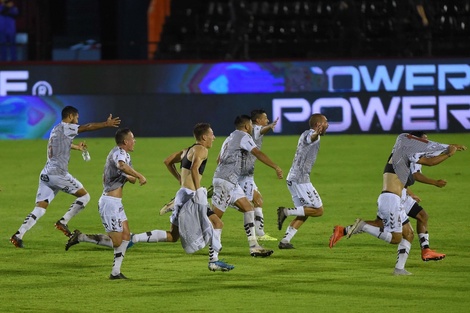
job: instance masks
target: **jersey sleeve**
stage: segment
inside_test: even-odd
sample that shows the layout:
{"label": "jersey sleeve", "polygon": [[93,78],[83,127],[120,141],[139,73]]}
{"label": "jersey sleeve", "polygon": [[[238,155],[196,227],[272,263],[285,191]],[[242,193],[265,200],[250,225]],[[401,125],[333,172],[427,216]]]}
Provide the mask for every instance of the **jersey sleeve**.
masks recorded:
{"label": "jersey sleeve", "polygon": [[417,163],[412,162],[410,165],[410,169],[412,174],[419,172],[421,172],[422,165]]}
{"label": "jersey sleeve", "polygon": [[117,149],[114,153],[113,159],[115,163],[115,164],[117,168],[120,161],[121,161],[129,165],[128,162],[127,153],[125,150],[121,149]]}
{"label": "jersey sleeve", "polygon": [[255,125],[253,129],[253,139],[255,140],[260,139],[263,135],[262,136],[261,131],[262,127],[258,125]]}
{"label": "jersey sleeve", "polygon": [[416,153],[411,155],[410,154],[409,158],[408,158],[411,163],[417,163],[421,157],[425,156],[425,153]]}
{"label": "jersey sleeve", "polygon": [[[311,130],[306,133],[305,132],[305,137],[304,139],[307,144],[311,144],[314,143],[311,138],[312,136],[315,132],[312,128]],[[319,141],[320,137],[318,135],[318,138],[315,142]]]}
{"label": "jersey sleeve", "polygon": [[247,133],[246,137],[245,135],[240,142],[240,146],[241,148],[250,152],[251,152],[252,149],[257,147],[251,136],[250,137]]}
{"label": "jersey sleeve", "polygon": [[72,139],[78,135],[78,131],[79,125],[77,124],[69,124],[65,123],[64,128],[64,133],[67,137],[72,138]]}

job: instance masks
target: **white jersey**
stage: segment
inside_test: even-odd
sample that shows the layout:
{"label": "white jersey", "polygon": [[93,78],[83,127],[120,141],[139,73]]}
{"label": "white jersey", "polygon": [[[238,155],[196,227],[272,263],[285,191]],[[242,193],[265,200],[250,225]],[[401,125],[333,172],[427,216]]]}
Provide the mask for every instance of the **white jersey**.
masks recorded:
{"label": "white jersey", "polygon": [[320,135],[317,140],[313,142],[311,140],[314,130],[310,129],[303,132],[300,136],[297,147],[293,162],[286,180],[295,182],[299,184],[308,183],[310,182],[310,173],[313,166],[316,160],[318,152],[320,148]]}
{"label": "white jersey", "polygon": [[411,134],[403,133],[398,136],[395,144],[392,150],[392,154],[391,158],[394,171],[402,183],[402,184],[410,186],[415,182],[411,175],[410,164],[418,162],[420,157],[431,157],[440,154],[447,150],[448,145],[422,139],[409,135]]}
{"label": "white jersey", "polygon": [[214,174],[214,178],[219,178],[230,182],[236,185],[244,167],[245,169],[248,161],[248,156],[252,149],[256,147],[256,145],[251,136],[245,132],[239,130],[235,130],[225,140],[222,146],[219,156],[219,163]]}
{"label": "white jersey", "polygon": [[418,173],[416,172],[421,172],[422,165],[414,162],[413,161],[410,165],[411,174]]}
{"label": "white jersey", "polygon": [[103,183],[104,193],[109,192],[123,186],[127,181],[127,175],[120,170],[118,168],[119,161],[122,161],[131,167],[132,167],[131,159],[129,153],[117,146],[110,151],[107,157],[104,169],[103,178]]}
{"label": "white jersey", "polygon": [[253,132],[252,136],[253,140],[256,144],[258,148],[259,149],[261,150],[262,143],[264,134],[261,134],[261,129],[262,131],[263,126],[259,125],[253,125]]}
{"label": "white jersey", "polygon": [[[241,175],[244,176],[250,176],[254,175],[254,168],[255,162],[257,158],[252,154],[248,152],[247,159],[245,165],[242,169]],[[256,145],[258,149],[262,150],[261,149],[263,139],[263,135],[261,133],[262,126],[260,125],[254,125],[253,128],[252,138]]]}
{"label": "white jersey", "polygon": [[62,122],[54,127],[51,131],[47,147],[47,161],[43,170],[43,173],[49,175],[66,175],[68,172],[68,165],[70,157],[71,146],[74,138],[78,135],[78,131],[79,125]]}

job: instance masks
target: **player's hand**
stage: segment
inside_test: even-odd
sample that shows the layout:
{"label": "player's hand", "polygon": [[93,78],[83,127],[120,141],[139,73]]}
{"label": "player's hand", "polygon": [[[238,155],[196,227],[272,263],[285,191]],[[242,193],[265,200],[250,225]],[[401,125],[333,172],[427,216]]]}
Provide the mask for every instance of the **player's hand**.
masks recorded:
{"label": "player's hand", "polygon": [[448,149],[447,155],[450,156],[454,155],[454,154],[458,149],[456,145],[450,145],[449,144]]}
{"label": "player's hand", "polygon": [[283,178],[283,173],[282,169],[278,166],[276,166],[275,170],[278,178],[281,179]]}
{"label": "player's hand", "polygon": [[119,117],[112,118],[112,114],[110,114],[106,122],[105,123],[107,127],[118,127],[120,125],[121,121]]}
{"label": "player's hand", "polygon": [[139,178],[138,176],[140,186],[141,186],[147,183],[147,182],[146,178],[142,175],[141,174]]}
{"label": "player's hand", "polygon": [[86,142],[80,142],[78,145],[80,151],[88,150],[87,149],[87,147]]}
{"label": "player's hand", "polygon": [[318,123],[314,128],[315,131],[318,135],[323,134],[324,128],[322,124],[320,123]]}
{"label": "player's hand", "polygon": [[269,125],[269,126],[273,131],[276,126],[278,122],[279,118],[279,116],[277,119],[270,124]]}
{"label": "player's hand", "polygon": [[435,181],[437,182],[434,185],[437,187],[441,188],[446,186],[447,182],[448,181],[440,179]]}

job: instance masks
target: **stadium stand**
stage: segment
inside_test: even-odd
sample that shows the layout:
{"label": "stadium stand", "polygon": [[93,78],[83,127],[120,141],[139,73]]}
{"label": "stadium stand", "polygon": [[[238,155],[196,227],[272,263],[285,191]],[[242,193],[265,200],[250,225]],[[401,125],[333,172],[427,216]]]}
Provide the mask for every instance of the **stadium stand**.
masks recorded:
{"label": "stadium stand", "polygon": [[[305,0],[301,1],[289,0],[172,0],[169,15],[165,18],[158,48],[154,55],[154,59],[167,60],[230,60],[324,58],[365,57],[415,57],[438,56],[467,56],[470,49],[470,0],[405,1],[401,0]],[[420,15],[418,7],[421,3],[424,7],[425,19]]]}

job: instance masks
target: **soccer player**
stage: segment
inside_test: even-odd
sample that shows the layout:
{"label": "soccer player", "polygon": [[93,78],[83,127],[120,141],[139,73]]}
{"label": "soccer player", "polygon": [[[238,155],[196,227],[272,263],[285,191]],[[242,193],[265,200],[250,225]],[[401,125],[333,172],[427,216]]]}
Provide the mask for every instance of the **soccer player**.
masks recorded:
{"label": "soccer player", "polygon": [[401,205],[401,196],[404,188],[410,186],[415,182],[410,167],[412,163],[430,166],[434,166],[439,164],[451,157],[457,151],[461,151],[466,150],[466,147],[461,145],[448,145],[430,141],[424,138],[420,138],[407,133],[403,133],[398,136],[390,156],[385,166],[383,174],[383,184],[382,191],[378,198],[378,207],[377,216],[374,221],[364,221],[358,218],[353,225],[344,228],[335,226],[333,235],[330,238],[330,248],[342,237],[345,231],[348,238],[357,233],[364,232],[392,244],[398,244],[397,258],[395,268],[393,272],[394,275],[412,275],[405,268],[411,245],[414,236],[413,231],[409,223],[402,223],[404,217],[404,211]]}
{"label": "soccer player", "polygon": [[[176,179],[179,183],[180,187],[174,199],[174,209],[170,219],[170,231],[154,230],[138,234],[132,234],[131,243],[144,242],[152,243],[155,242],[177,242],[180,237],[181,224],[180,215],[189,206],[194,205],[192,199],[195,199],[197,193],[204,189],[200,184],[207,161],[208,157],[208,150],[212,147],[215,136],[209,123],[197,123],[192,131],[197,142],[189,147],[173,153],[165,159],[164,163],[169,171]],[[213,225],[212,234],[209,241],[209,261],[208,268],[212,271],[230,271],[235,267],[218,259],[218,256],[221,249],[221,236],[223,224],[219,217],[207,206],[206,213],[201,215],[202,223],[208,218]],[[176,168],[176,164],[180,164],[180,173]],[[193,235],[198,231],[189,231]],[[204,197],[207,198],[207,194],[203,192]],[[200,246],[195,249],[203,247]]]}
{"label": "soccer player", "polygon": [[[402,195],[402,204],[407,215],[408,216],[416,219],[416,227],[421,248],[421,257],[423,261],[438,260],[445,258],[446,254],[439,253],[430,249],[428,227],[428,213],[421,207],[419,203],[422,200],[417,196],[408,188],[404,188]],[[422,165],[415,162],[410,163],[411,174],[416,181],[427,184],[433,185],[440,188],[445,187],[447,183],[445,180],[439,179],[432,179],[421,173]],[[416,131],[410,133],[413,135],[420,138],[428,139],[427,135],[424,132]]]}
{"label": "soccer player", "polygon": [[112,269],[109,279],[113,280],[120,279],[128,279],[121,272],[121,267],[130,238],[130,232],[127,217],[122,203],[123,189],[125,183],[129,182],[133,184],[138,180],[141,186],[147,183],[146,178],[140,173],[133,168],[129,152],[133,152],[136,140],[132,131],[128,128],[122,128],[117,131],[115,135],[116,146],[110,151],[107,157],[104,169],[103,178],[103,193],[99,200],[98,205],[99,212],[102,222],[107,234],[88,235],[82,234],[79,230],[75,230],[66,245],[66,251],[72,246],[80,242],[88,242],[105,246],[113,247],[114,251],[114,260]]}
{"label": "soccer player", "polygon": [[246,162],[249,154],[253,154],[258,160],[275,170],[278,178],[282,180],[282,169],[277,165],[265,154],[258,148],[250,135],[254,129],[249,115],[241,115],[236,117],[234,124],[236,128],[224,141],[218,158],[218,164],[214,175],[212,184],[214,188],[212,199],[212,207],[217,216],[222,217],[228,206],[235,206],[244,216],[244,228],[248,240],[250,251],[250,255],[255,257],[259,256],[264,257],[270,256],[273,252],[273,250],[263,248],[257,241],[254,224],[254,210],[252,205],[246,196],[239,184],[239,179],[241,174],[243,163]]}
{"label": "soccer player", "polygon": [[[239,179],[239,184],[245,193],[246,197],[254,205],[255,223],[255,230],[258,241],[277,241],[277,239],[265,233],[264,228],[264,217],[262,207],[263,203],[263,199],[254,180],[254,168],[256,157],[252,154],[248,154]],[[264,135],[275,128],[276,125],[279,118],[270,124],[266,112],[262,109],[256,109],[251,112],[251,118],[253,125],[252,137],[258,148],[261,150]]]}
{"label": "soccer player", "polygon": [[287,179],[287,186],[292,196],[292,199],[295,207],[291,208],[278,207],[277,214],[278,229],[281,230],[284,220],[289,216],[296,216],[287,228],[284,236],[279,243],[278,247],[281,249],[295,249],[291,242],[292,238],[294,237],[298,230],[309,217],[318,217],[322,216],[324,210],[322,201],[320,196],[310,180],[310,173],[312,168],[315,163],[320,147],[320,142],[321,136],[325,135],[329,125],[326,117],[321,114],[317,113],[310,116],[309,121],[309,129],[304,131],[299,137],[297,148]]}
{"label": "soccer player", "polygon": [[15,234],[10,238],[10,242],[18,248],[23,248],[23,237],[26,232],[30,230],[45,213],[47,208],[59,191],[73,195],[77,198],[71,205],[69,209],[62,218],[55,223],[55,227],[67,236],[71,235],[67,225],[71,218],[81,212],[90,200],[90,196],[81,183],[68,172],[68,166],[71,149],[85,151],[87,147],[85,143],[81,142],[77,145],[73,144],[73,140],[79,133],[96,130],[108,127],[117,127],[120,123],[119,117],[113,118],[111,114],[105,122],[99,123],[90,123],[83,125],[78,125],[79,115],[79,110],[71,106],[66,106],[62,111],[62,121],[52,129],[47,146],[47,161],[39,177],[39,185],[36,197],[36,205],[34,209],[25,219],[23,223]]}

